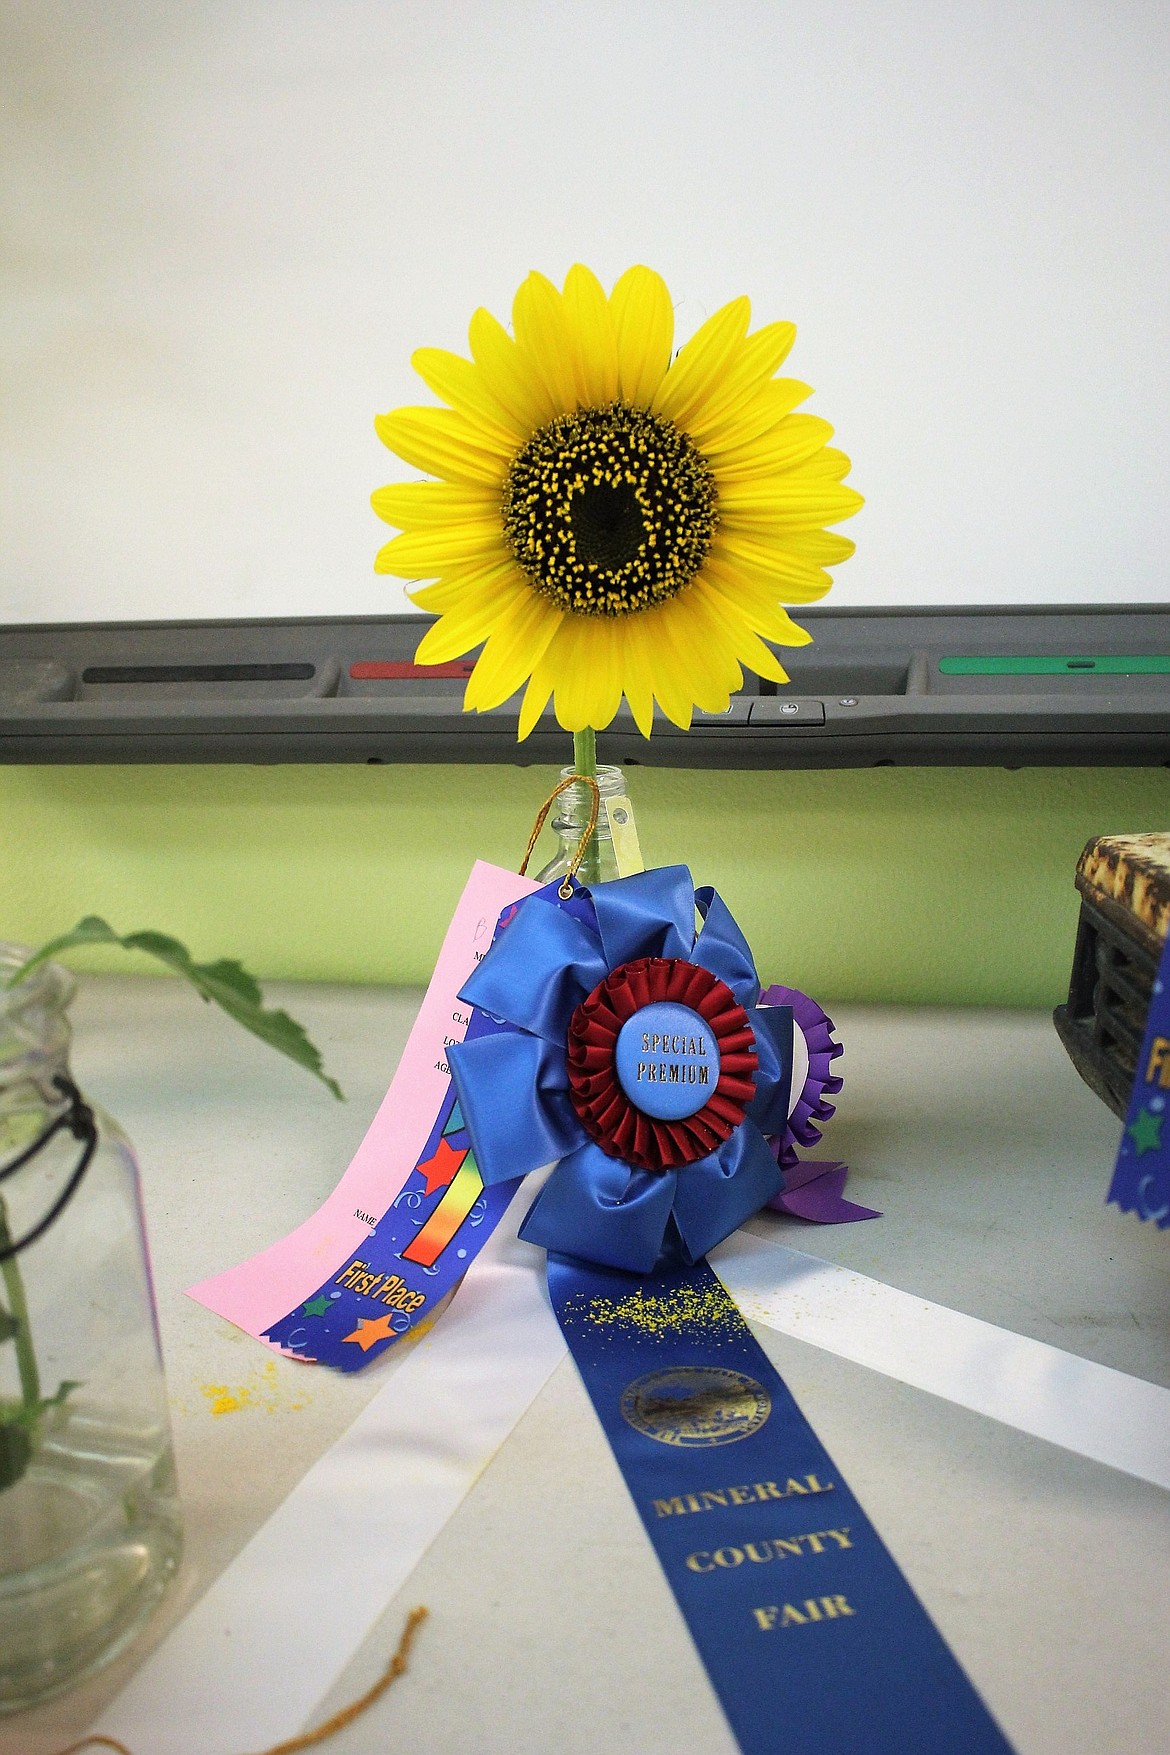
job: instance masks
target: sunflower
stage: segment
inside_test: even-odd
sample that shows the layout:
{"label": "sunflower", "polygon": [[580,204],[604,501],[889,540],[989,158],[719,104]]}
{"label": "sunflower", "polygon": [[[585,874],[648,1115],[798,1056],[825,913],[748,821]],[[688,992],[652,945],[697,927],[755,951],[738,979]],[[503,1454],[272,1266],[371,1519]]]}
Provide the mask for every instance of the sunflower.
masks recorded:
{"label": "sunflower", "polygon": [[380,549],[376,570],[408,579],[433,579],[408,594],[419,607],[439,614],[416,651],[419,663],[444,663],[483,645],[467,686],[465,707],[488,711],[526,686],[519,719],[519,738],[530,733],[552,696],[559,724],[575,733],[609,724],[625,695],[640,731],[649,736],[655,699],[673,722],[686,729],[694,707],[723,712],[746,667],[781,684],[789,679],[768,644],[805,645],[810,639],[780,605],[818,600],[832,583],[826,568],[849,557],[855,545],[825,528],[857,511],[862,498],[842,482],[850,467],[824,419],[796,411],[812,389],[776,374],[796,338],[793,324],[778,321],[749,334],[750,301],[737,297],[710,317],[673,358],[673,307],[662,277],[642,265],[624,272],[608,297],[593,272],[577,264],[560,292],[545,276],[531,272],[514,297],[511,334],[483,308],[474,313],[469,332],[471,359],[427,347],[411,363],[445,407],[407,407],[377,418],[376,432],[400,458],[440,479],[385,487],[372,496],[375,512],[401,533]]}

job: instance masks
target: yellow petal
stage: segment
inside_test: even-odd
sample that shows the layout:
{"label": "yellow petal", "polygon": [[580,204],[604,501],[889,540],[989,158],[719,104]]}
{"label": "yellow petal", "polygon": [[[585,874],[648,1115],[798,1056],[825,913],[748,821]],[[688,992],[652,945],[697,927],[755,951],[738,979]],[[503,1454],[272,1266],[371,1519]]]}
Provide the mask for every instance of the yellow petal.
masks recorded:
{"label": "yellow petal", "polygon": [[813,393],[811,387],[799,380],[785,378],[772,380],[759,386],[722,413],[709,419],[703,413],[701,442],[696,436],[696,443],[715,468],[721,452],[746,444],[772,428]]}
{"label": "yellow petal", "polygon": [[652,407],[655,412],[685,428],[688,414],[712,394],[728,360],[744,337],[750,318],[750,301],[742,296],[731,301],[707,319],[679,352],[653,400]]}
{"label": "yellow petal", "polygon": [[830,588],[832,577],[820,567],[788,553],[779,543],[768,550],[748,553],[717,540],[704,561],[704,572],[717,576],[733,587],[743,578],[766,588],[786,602],[806,603],[818,600]]}
{"label": "yellow petal", "polygon": [[495,397],[528,435],[560,412],[502,324],[485,309],[480,308],[473,315],[469,329],[469,340],[473,358]]}
{"label": "yellow petal", "polygon": [[463,581],[446,579],[437,582],[413,586],[406,594],[412,603],[431,613],[440,614],[461,604],[466,596],[466,586]]}
{"label": "yellow petal", "polygon": [[591,726],[598,730],[610,724],[621,701],[621,637],[616,618],[566,615],[546,656],[548,667],[556,670],[555,707],[558,721],[566,730],[579,731]]}
{"label": "yellow petal", "polygon": [[411,363],[426,384],[438,397],[467,418],[478,428],[483,428],[505,448],[518,449],[530,434],[526,424],[515,416],[495,394],[488,380],[475,364],[449,351],[435,348],[421,348],[413,353]]}
{"label": "yellow petal", "polygon": [[522,686],[557,630],[564,614],[529,586],[514,598],[500,616],[476,664],[465,693],[465,708],[483,711],[499,706]]}
{"label": "yellow petal", "polygon": [[497,557],[471,565],[452,566],[439,582],[411,587],[407,594],[413,603],[432,612],[441,613],[474,602],[495,601],[499,587],[511,583],[527,586],[528,582],[513,562],[503,566]]}
{"label": "yellow petal", "polygon": [[827,445],[824,450],[819,452],[802,467],[802,473],[807,476],[814,475],[833,480],[841,480],[849,473],[851,462],[848,456],[840,450]]}
{"label": "yellow petal", "polygon": [[636,406],[650,406],[670,364],[674,327],[673,308],[668,289],[660,276],[644,266],[633,266],[621,276],[610,295],[609,306],[616,340],[619,393],[624,400]]}
{"label": "yellow petal", "polygon": [[473,485],[501,485],[509,458],[506,448],[495,446],[453,411],[427,408],[402,408],[375,418],[375,429],[384,443],[413,466],[452,481]]}
{"label": "yellow petal", "polygon": [[534,271],[529,274],[516,293],[513,305],[513,326],[515,337],[526,363],[540,380],[556,413],[571,412],[579,405],[573,367],[570,333],[561,294],[546,277]]}
{"label": "yellow petal", "polygon": [[[558,721],[565,730],[601,729],[610,723],[620,704],[623,688],[630,683],[625,619],[567,615],[534,671],[530,691],[533,700],[525,702],[524,723],[530,725],[555,691],[554,706]],[[645,716],[648,721],[653,706],[646,696]],[[645,692],[635,686],[635,693],[640,703]]]}
{"label": "yellow petal", "polygon": [[692,439],[701,446],[706,432],[719,430],[730,414],[752,399],[773,377],[791,349],[796,333],[795,326],[787,321],[766,326],[743,340],[729,358],[724,371],[710,383],[707,394],[696,403],[686,417],[685,427]]}
{"label": "yellow petal", "polygon": [[717,539],[712,545],[712,551],[733,560],[740,559],[761,569],[770,566],[787,552],[783,533],[765,535],[760,533],[734,532],[725,524],[719,532]]}
{"label": "yellow petal", "polygon": [[536,720],[545,709],[556,684],[558,672],[550,657],[556,646],[556,634],[532,668],[532,673],[521,708],[520,719],[520,736],[527,736]]}
{"label": "yellow petal", "polygon": [[664,631],[674,638],[676,650],[686,655],[684,675],[694,704],[709,712],[726,712],[732,692],[741,686],[743,678],[737,655],[739,641],[747,630],[738,618],[728,618],[702,589],[693,584],[667,606],[673,613],[664,619]]}
{"label": "yellow petal", "polygon": [[782,684],[789,683],[789,675],[770,648],[751,629],[743,628],[737,644],[737,654],[741,662],[758,675]]}
{"label": "yellow petal", "polygon": [[[864,503],[861,496],[849,487],[831,480],[814,479],[806,480],[798,475],[784,481],[782,489],[768,508],[772,530],[778,533],[806,530],[835,523],[855,514]],[[719,533],[730,540],[735,532],[736,515],[730,509],[723,514]]]}
{"label": "yellow petal", "polygon": [[442,664],[464,656],[481,643],[486,636],[482,629],[478,632],[467,624],[453,624],[450,617],[444,615],[424,633],[415,650],[414,662],[418,664]]}
{"label": "yellow petal", "polygon": [[371,498],[372,509],[388,524],[405,530],[443,526],[452,523],[483,521],[499,511],[500,497],[498,488],[475,488],[454,484],[425,482],[389,485],[375,491]]}
{"label": "yellow petal", "polygon": [[793,477],[761,472],[757,478],[729,482],[719,494],[720,521],[726,523],[739,518],[770,514],[775,508],[787,503],[793,483],[808,480],[803,471]]}
{"label": "yellow petal", "polygon": [[563,307],[570,334],[577,396],[582,406],[602,406],[613,401],[618,392],[617,346],[608,302],[598,278],[582,264],[571,267],[565,283]]}
{"label": "yellow petal", "polygon": [[601,729],[610,723],[625,692],[640,730],[649,737],[653,718],[652,667],[645,654],[654,641],[645,624],[657,611],[626,617],[586,617],[566,615],[555,636],[534,668],[521,716],[522,736],[529,732],[555,690],[555,710],[559,722],[565,730]]}
{"label": "yellow petal", "polygon": [[683,729],[689,728],[696,695],[697,674],[711,654],[699,654],[691,630],[691,620],[682,601],[689,593],[684,592],[668,602],[631,619],[630,638],[638,641],[647,660],[654,695],[667,717]]}
{"label": "yellow petal", "polygon": [[855,544],[848,538],[837,533],[819,529],[779,530],[772,522],[765,528],[739,528],[738,514],[735,523],[728,517],[716,532],[711,552],[716,554],[728,539],[734,541],[741,536],[767,548],[771,554],[781,553],[792,560],[816,567],[835,564],[849,557],[855,550]]}
{"label": "yellow petal", "polygon": [[769,640],[782,645],[805,645],[812,637],[795,624],[776,600],[777,588],[768,589],[740,575],[731,579],[719,569],[705,566],[703,571],[693,583],[692,589],[709,594],[720,610]]}
{"label": "yellow petal", "polygon": [[538,679],[537,671],[535,669],[526,688],[519,715],[518,732],[518,741],[524,741],[530,734],[546,708],[551,692],[551,684]]}
{"label": "yellow petal", "polygon": [[824,446],[833,433],[831,425],[819,417],[807,414],[791,414],[757,437],[737,445],[709,449],[704,452],[714,472],[721,499],[731,496],[731,485],[797,468]]}
{"label": "yellow petal", "polygon": [[735,655],[735,680],[721,706],[706,710],[726,713],[732,691],[743,685],[745,664],[759,676],[766,676],[776,683],[788,683],[788,672],[772,650],[761,640],[744,616],[728,611],[728,607],[699,589],[688,594],[696,598],[696,604],[702,604],[703,611],[719,628],[723,628],[728,644]]}
{"label": "yellow petal", "polygon": [[660,646],[654,662],[652,687],[654,698],[668,718],[683,730],[689,729],[693,711],[693,693],[682,679],[684,672],[683,661],[672,640],[660,633]]}
{"label": "yellow petal", "polygon": [[446,528],[404,534],[393,539],[380,550],[375,563],[375,571],[407,578],[437,577],[454,565],[502,559],[508,556],[498,517],[485,523],[458,523]]}
{"label": "yellow petal", "polygon": [[[760,623],[771,619],[760,615],[754,607],[746,608],[742,601],[723,595],[711,577],[695,581],[687,595],[693,597],[705,616],[712,618],[716,626],[724,626],[738,662],[745,663],[758,674],[785,683],[789,679],[775,655],[759,636],[767,630]],[[798,645],[808,643],[809,636],[789,621],[782,611],[775,611],[784,638],[779,643]]]}
{"label": "yellow petal", "polygon": [[785,549],[792,553],[821,566],[828,566],[840,563],[855,553],[856,545],[853,540],[834,531],[817,530],[791,534],[785,538]]}
{"label": "yellow petal", "polygon": [[654,698],[650,663],[637,636],[636,618],[626,618],[621,626],[622,644],[621,670],[624,692],[639,730],[647,738],[652,734]]}
{"label": "yellow petal", "polygon": [[596,729],[606,724],[599,696],[594,691],[593,677],[584,654],[591,629],[591,618],[567,615],[562,622],[547,657],[557,676],[553,699],[555,713],[559,724],[571,733],[592,725]]}
{"label": "yellow petal", "polygon": [[423,636],[416,651],[416,661],[422,663],[442,663],[464,655],[489,637],[520,601],[531,594],[530,588],[513,570],[501,569],[491,591],[466,599],[461,605],[446,612]]}

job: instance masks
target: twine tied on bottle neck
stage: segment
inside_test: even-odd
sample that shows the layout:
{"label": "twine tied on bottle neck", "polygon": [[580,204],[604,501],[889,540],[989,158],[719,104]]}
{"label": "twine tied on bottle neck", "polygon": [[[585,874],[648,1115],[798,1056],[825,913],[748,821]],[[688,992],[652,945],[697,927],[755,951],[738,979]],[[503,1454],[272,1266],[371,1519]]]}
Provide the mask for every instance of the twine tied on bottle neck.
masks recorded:
{"label": "twine tied on bottle neck", "polygon": [[590,789],[590,815],[566,874],[558,890],[558,895],[564,900],[570,899],[573,893],[573,882],[581,865],[590,841],[596,831],[600,809],[600,787],[595,776],[572,773],[561,780],[548,796],[540,808],[518,874],[524,876],[534,848],[550,809],[556,798],[574,783],[582,783]]}

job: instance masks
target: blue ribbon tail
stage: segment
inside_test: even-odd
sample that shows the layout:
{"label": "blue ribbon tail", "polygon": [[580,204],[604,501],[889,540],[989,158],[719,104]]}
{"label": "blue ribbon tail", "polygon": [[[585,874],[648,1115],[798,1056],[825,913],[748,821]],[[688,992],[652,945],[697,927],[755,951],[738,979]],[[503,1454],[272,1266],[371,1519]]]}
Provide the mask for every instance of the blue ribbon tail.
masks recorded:
{"label": "blue ribbon tail", "polygon": [[743,1755],[1012,1755],[1009,1745],[943,1641],[852,1492],[707,1262],[636,1279],[549,1256],[546,1273],[553,1308],[635,1506]]}

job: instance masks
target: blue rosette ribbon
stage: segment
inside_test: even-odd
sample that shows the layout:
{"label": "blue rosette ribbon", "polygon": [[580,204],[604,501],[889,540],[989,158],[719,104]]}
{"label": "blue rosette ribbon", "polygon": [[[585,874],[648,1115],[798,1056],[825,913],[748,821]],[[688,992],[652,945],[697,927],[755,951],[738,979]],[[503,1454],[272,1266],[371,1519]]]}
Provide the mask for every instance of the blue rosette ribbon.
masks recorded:
{"label": "blue rosette ribbon", "polygon": [[724,902],[711,887],[696,888],[685,865],[654,869],[561,899],[553,886],[526,899],[460,992],[493,1026],[449,1051],[453,1080],[485,1186],[554,1165],[522,1226],[520,1236],[549,1250],[627,1272],[647,1273],[667,1263],[693,1264],[780,1191],[784,1178],[768,1139],[785,1133],[791,1080],[792,1008],[760,1006],[761,988],[749,947]]}

